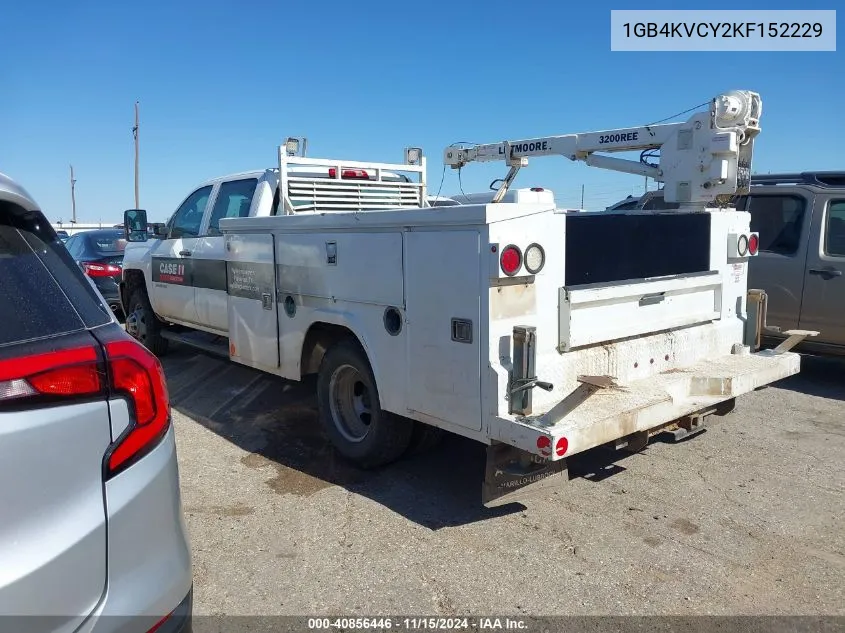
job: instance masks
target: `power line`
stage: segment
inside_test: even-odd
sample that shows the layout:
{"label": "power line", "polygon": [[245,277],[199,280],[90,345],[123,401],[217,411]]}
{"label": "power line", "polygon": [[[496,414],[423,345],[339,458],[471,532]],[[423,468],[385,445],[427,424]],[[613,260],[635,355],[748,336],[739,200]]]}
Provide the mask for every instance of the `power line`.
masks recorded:
{"label": "power line", "polygon": [[686,110],[665,118],[648,124],[643,127],[646,127],[668,121],[684,114],[691,112],[709,104],[711,102],[707,101]]}
{"label": "power line", "polygon": [[135,124],[132,129],[135,149],[135,171],[134,175],[135,181],[135,209],[139,208],[139,102],[135,101]]}

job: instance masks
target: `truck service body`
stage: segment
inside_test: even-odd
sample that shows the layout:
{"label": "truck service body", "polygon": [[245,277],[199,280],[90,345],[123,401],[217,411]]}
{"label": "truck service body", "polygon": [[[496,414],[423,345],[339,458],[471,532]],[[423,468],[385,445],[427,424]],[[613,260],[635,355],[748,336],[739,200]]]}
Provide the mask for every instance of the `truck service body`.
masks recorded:
{"label": "truck service body", "polygon": [[[506,503],[554,483],[571,456],[601,445],[640,451],[655,433],[669,430],[676,438],[698,432],[706,416],[731,410],[735,397],[800,371],[799,357],[788,349],[812,332],[796,331],[777,349],[757,351],[761,303],[748,300],[747,262],[758,251],[747,213],[701,202],[742,189],[761,105],[742,94],[715,100],[711,110],[684,123],[588,134],[586,141],[636,144],[648,133],[661,150],[661,167],[642,166],[673,185],[669,194],[685,204],[673,213],[625,212],[605,214],[570,213],[556,208],[551,191],[507,190],[517,171],[528,163],[523,153],[556,154],[635,174],[637,169],[578,146],[585,138],[575,135],[445,151],[446,163],[458,168],[473,160],[501,160],[501,147],[512,170],[490,202],[479,198],[432,207],[425,193],[425,162],[420,150],[407,149],[405,165],[296,158],[286,144],[279,149],[279,169],[237,175],[205,183],[186,199],[201,198],[190,214],[179,207],[159,240],[140,237],[125,250],[123,294],[129,332],[162,354],[168,340],[190,341],[185,328],[225,337],[224,353],[232,360],[293,381],[317,373],[320,415],[328,437],[342,454],[365,466],[380,466],[401,457],[420,428],[447,430],[489,446],[483,501],[488,505]],[[190,235],[180,234],[181,216],[192,216]],[[705,146],[689,137],[709,132]],[[723,121],[743,120],[729,129]]]}

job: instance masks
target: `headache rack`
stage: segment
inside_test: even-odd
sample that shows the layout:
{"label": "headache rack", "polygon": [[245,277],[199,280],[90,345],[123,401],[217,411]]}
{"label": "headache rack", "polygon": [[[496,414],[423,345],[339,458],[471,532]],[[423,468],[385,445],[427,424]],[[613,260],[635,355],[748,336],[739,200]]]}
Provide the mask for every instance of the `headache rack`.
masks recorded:
{"label": "headache rack", "polygon": [[289,144],[279,146],[279,180],[276,195],[280,204],[274,205],[276,215],[335,212],[356,212],[393,209],[405,207],[419,208],[428,206],[426,193],[425,158],[419,148],[405,148],[406,163],[401,164],[379,163],[328,159],[310,158],[292,154]]}

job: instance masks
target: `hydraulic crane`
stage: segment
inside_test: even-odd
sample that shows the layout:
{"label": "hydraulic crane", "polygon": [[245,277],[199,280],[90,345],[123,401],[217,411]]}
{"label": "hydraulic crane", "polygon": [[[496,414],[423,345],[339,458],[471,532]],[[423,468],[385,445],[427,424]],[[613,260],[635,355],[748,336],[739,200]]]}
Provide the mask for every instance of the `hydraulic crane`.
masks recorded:
{"label": "hydraulic crane", "polygon": [[[711,100],[709,110],[696,113],[684,122],[526,139],[465,147],[448,147],[444,153],[444,163],[457,170],[471,162],[506,161],[510,169],[494,197],[493,202],[500,202],[521,168],[527,166],[529,157],[558,155],[596,167],[648,177],[664,184],[665,201],[679,203],[681,210],[700,210],[749,191],[754,138],[759,134],[762,102],[759,94],[742,90],[725,92]],[[641,151],[640,161],[603,155],[609,153]],[[648,158],[654,150],[659,150],[659,164],[648,163]]]}

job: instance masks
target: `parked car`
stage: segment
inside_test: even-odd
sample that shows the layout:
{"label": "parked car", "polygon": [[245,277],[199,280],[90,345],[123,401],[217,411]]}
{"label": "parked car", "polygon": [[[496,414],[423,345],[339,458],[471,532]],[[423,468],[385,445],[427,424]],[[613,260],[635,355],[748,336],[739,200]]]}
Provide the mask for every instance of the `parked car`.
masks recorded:
{"label": "parked car", "polygon": [[[785,331],[791,329],[815,330],[821,332],[818,336],[799,345],[797,351],[840,355],[845,354],[845,172],[829,172],[753,175],[750,195],[736,199],[736,206],[751,213],[751,230],[760,233],[759,255],[749,261],[749,287],[765,290],[768,296],[768,314],[767,325]],[[606,211],[679,208],[677,204],[663,201],[663,191],[653,191],[633,200],[637,203],[630,207],[631,199],[621,201]],[[774,345],[784,338],[775,332],[770,332],[763,341]]]}
{"label": "parked car", "polygon": [[119,293],[119,284],[121,280],[123,255],[126,244],[123,230],[118,228],[109,228],[86,231],[78,233],[70,237],[65,243],[69,253],[84,271],[93,281],[111,309],[116,313],[122,314]]}
{"label": "parked car", "polygon": [[61,230],[57,230],[56,233],[61,242],[66,243],[70,236],[67,231]]}
{"label": "parked car", "polygon": [[0,500],[0,629],[19,631],[147,632],[155,628],[160,633],[190,631],[192,621],[192,587],[191,558],[181,503],[176,447],[164,374],[157,359],[125,333],[89,278],[85,276],[27,191],[0,173],[0,277],[4,296],[0,307]]}

